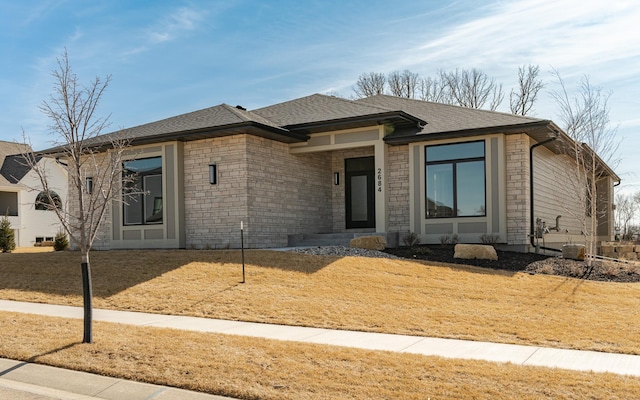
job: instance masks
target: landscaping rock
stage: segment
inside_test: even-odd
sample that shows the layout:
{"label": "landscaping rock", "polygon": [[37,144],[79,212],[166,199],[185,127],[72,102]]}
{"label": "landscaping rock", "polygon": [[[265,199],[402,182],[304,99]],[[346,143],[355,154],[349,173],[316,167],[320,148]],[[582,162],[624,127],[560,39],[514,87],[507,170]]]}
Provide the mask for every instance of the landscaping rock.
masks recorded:
{"label": "landscaping rock", "polygon": [[585,245],[569,244],[562,246],[562,257],[566,259],[570,259],[577,260],[581,261],[585,259]]}
{"label": "landscaping rock", "polygon": [[454,258],[467,259],[479,259],[496,260],[498,259],[496,251],[494,247],[489,245],[465,244],[456,244],[454,250]]}
{"label": "landscaping rock", "polygon": [[635,252],[625,252],[627,253],[622,253],[619,258],[625,260],[629,260],[633,261],[638,260],[638,254]]}
{"label": "landscaping rock", "polygon": [[384,250],[387,244],[385,238],[381,236],[364,236],[351,239],[350,243],[350,247],[354,248],[358,248],[372,250]]}

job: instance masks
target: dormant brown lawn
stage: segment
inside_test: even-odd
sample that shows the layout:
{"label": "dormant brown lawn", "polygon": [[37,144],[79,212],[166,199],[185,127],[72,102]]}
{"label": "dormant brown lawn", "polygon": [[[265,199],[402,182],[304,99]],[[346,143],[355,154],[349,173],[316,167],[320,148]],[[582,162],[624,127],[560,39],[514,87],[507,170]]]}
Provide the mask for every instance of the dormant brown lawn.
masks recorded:
{"label": "dormant brown lawn", "polygon": [[[596,282],[541,275],[515,274],[477,268],[431,266],[425,262],[350,257],[336,258],[267,251],[246,251],[246,284],[241,284],[240,252],[236,251],[157,251],[92,252],[94,307],[263,322],[454,338],[640,354],[640,319],[635,317],[640,305],[640,285]],[[82,302],[79,254],[74,252],[0,255],[0,298],[80,306]]]}
{"label": "dormant brown lawn", "polygon": [[[613,284],[539,275],[517,274],[456,266],[432,266],[425,262],[359,258],[335,258],[266,251],[246,251],[246,283],[242,285],[239,251],[158,251],[92,252],[94,307],[321,327],[456,338],[640,354],[640,322],[634,315],[640,307],[640,284]],[[35,318],[47,326],[33,331],[53,341],[37,351],[36,340],[23,342],[24,353],[11,355],[10,351],[21,344],[0,345],[4,356],[24,359],[51,352],[34,360],[115,374],[125,363],[132,378],[195,388],[202,382],[203,390],[246,397],[283,398],[334,398],[347,389],[336,382],[352,378],[361,381],[353,397],[370,398],[373,393],[390,393],[385,397],[422,398],[436,392],[441,397],[462,397],[461,393],[476,393],[476,397],[570,397],[597,381],[603,391],[594,398],[608,397],[617,390],[638,393],[637,379],[491,364],[335,348],[214,335],[189,334],[155,330],[151,333],[96,323],[96,343],[90,346],[77,344],[81,335],[80,321]],[[81,306],[82,302],[78,252],[57,253],[0,254],[0,298]],[[195,360],[201,341],[207,342],[213,358],[225,354],[226,374],[215,372],[217,378],[176,377],[187,344],[194,347],[193,360],[184,360],[188,368],[205,370],[211,359]],[[39,325],[25,322],[26,316],[9,316],[1,314],[2,329],[9,337]],[[93,353],[97,358],[86,367],[79,359]],[[317,382],[331,392],[318,392]],[[175,348],[182,348],[174,355],[165,353]],[[184,345],[172,344],[171,337]],[[12,322],[15,330],[5,330]]]}
{"label": "dormant brown lawn", "polygon": [[181,387],[194,390],[246,399],[461,399],[546,399],[571,398],[575,399],[640,398],[640,380],[636,377],[558,370],[476,361],[455,360],[432,357],[249,338],[237,336],[195,333],[165,329],[134,327],[99,322],[95,324],[95,344],[80,344],[78,338],[82,328],[82,321],[0,312],[3,339],[0,343],[0,355],[6,357],[76,369],[123,378]]}

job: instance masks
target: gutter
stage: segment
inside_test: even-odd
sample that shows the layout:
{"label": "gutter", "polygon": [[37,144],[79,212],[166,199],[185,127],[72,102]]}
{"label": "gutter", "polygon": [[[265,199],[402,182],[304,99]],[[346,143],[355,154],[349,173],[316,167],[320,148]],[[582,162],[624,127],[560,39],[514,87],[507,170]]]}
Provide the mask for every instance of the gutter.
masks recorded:
{"label": "gutter", "polygon": [[532,247],[536,248],[536,253],[538,249],[554,251],[558,252],[562,252],[562,250],[547,247],[543,246],[537,246],[535,243],[534,213],[534,168],[533,157],[535,148],[555,140],[559,137],[555,136],[530,146],[530,243]]}

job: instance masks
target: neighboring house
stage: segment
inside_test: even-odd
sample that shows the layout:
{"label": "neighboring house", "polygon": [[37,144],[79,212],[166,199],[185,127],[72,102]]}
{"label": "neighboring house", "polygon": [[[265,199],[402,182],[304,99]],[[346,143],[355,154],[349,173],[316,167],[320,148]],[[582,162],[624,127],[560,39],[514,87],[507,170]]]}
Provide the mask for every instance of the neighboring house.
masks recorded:
{"label": "neighboring house", "polygon": [[[545,246],[558,246],[568,241],[584,241],[577,204],[585,186],[569,189],[575,178],[564,174],[572,169],[571,158],[562,150],[573,142],[552,121],[382,95],[354,101],[317,94],[250,111],[224,104],[98,137],[96,145],[104,144],[116,134],[131,140],[124,167],[127,174],[136,174],[135,188],[146,194],[125,202],[114,202],[104,223],[97,248],[219,248],[240,246],[240,222],[244,221],[246,246],[254,248],[280,247],[300,243],[326,243],[329,238],[375,233],[385,235],[389,243],[397,245],[408,232],[417,233],[423,243],[438,243],[443,235],[457,235],[462,242],[478,243],[486,233],[499,238],[498,242],[524,252],[530,250],[537,219],[552,227],[560,214],[560,230],[544,234]],[[612,186],[621,179],[603,163],[599,163],[607,175],[599,182],[600,240],[609,240],[613,237]]]}
{"label": "neighboring house", "polygon": [[[47,209],[45,196],[42,190],[42,186],[37,175],[24,161],[22,154],[30,151],[28,146],[10,142],[0,141],[0,215],[7,215],[15,234],[15,240],[18,247],[32,246],[36,243],[53,240],[61,225],[54,211]],[[51,189],[55,193],[51,196],[59,200],[58,206],[64,207],[67,193],[67,174],[65,168],[51,159],[38,158],[39,167],[46,168]]]}

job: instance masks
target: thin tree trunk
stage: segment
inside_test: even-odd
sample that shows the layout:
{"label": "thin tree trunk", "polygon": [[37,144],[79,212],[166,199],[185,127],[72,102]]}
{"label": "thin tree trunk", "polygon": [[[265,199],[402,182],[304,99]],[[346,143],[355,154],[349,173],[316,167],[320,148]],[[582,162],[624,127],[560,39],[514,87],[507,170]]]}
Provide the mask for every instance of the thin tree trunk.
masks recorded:
{"label": "thin tree trunk", "polygon": [[83,292],[84,318],[84,326],[83,343],[92,343],[92,293],[91,274],[88,253],[83,258],[81,265],[82,274]]}

